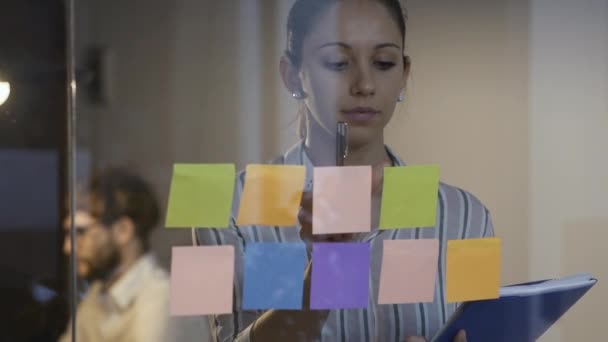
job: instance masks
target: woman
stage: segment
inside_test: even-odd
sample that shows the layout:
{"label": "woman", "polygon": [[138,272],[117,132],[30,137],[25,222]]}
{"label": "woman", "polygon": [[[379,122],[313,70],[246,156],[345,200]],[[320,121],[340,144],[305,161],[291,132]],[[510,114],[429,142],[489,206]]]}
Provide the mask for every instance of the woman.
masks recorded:
{"label": "woman", "polygon": [[[305,165],[307,170],[306,192],[312,189],[312,167],[335,164],[335,128],[338,120],[349,123],[348,157],[344,165],[371,165],[373,169],[372,213],[373,227],[369,234],[314,237],[311,233],[312,212],[311,193],[305,193],[299,217],[300,225],[292,228],[236,226],[233,219],[229,230],[198,229],[193,232],[196,244],[234,244],[237,254],[235,286],[235,310],[232,315],[216,316],[214,322],[219,341],[314,341],[423,341],[430,338],[441,328],[457,307],[447,303],[445,293],[445,262],[439,264],[434,303],[406,305],[376,305],[383,240],[432,238],[440,240],[440,260],[445,260],[446,240],[492,236],[493,230],[488,211],[477,199],[467,192],[445,184],[440,185],[436,228],[378,231],[383,167],[405,165],[384,143],[384,129],[392,117],[396,104],[402,98],[410,68],[410,59],[403,54],[406,29],[405,17],[398,0],[297,0],[290,12],[287,26],[288,41],[286,51],[280,63],[280,70],[286,87],[301,104],[302,124],[302,141],[273,163]],[[372,257],[369,307],[365,309],[325,311],[279,311],[253,312],[241,311],[243,269],[242,256],[244,244],[251,241],[279,242],[328,241],[365,241],[371,243]],[[234,214],[236,215],[244,178],[241,172],[237,182]],[[305,275],[305,309],[310,278],[310,266]],[[467,341],[462,331],[454,341]]]}

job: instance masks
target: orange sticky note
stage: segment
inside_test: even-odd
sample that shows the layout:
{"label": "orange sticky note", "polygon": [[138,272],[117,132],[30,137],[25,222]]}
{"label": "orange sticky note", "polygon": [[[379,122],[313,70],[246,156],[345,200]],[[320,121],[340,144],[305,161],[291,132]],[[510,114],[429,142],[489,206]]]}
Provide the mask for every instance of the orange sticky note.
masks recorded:
{"label": "orange sticky note", "polygon": [[315,167],[314,172],[313,209],[313,234],[325,234],[369,232],[371,228],[371,184],[372,172],[370,166],[349,166],[347,167]]}
{"label": "orange sticky note", "polygon": [[235,265],[235,254],[233,245],[225,246],[174,247],[172,247],[171,283],[171,298],[170,309],[171,315],[179,316],[190,315],[225,314],[232,313],[234,271]]}
{"label": "orange sticky note", "polygon": [[447,250],[446,272],[447,298],[448,302],[459,302],[488,299],[494,299],[499,297],[500,278],[501,268],[501,241],[497,238],[483,238],[478,239],[452,240],[448,241]]}
{"label": "orange sticky note", "polygon": [[239,212],[237,218],[237,225],[289,226],[294,226],[297,222],[297,216],[302,196],[306,172],[304,166],[290,165],[247,165],[244,187],[240,202]]}
{"label": "orange sticky note", "polygon": [[383,254],[380,279],[378,304],[400,304],[433,302],[437,275],[439,247],[439,239],[420,239],[418,240],[384,240]]}

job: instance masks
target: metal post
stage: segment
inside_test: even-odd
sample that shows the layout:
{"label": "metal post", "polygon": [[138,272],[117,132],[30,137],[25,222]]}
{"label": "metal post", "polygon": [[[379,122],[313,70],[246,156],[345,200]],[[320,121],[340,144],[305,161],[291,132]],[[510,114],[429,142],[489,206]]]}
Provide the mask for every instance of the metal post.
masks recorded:
{"label": "metal post", "polygon": [[72,342],[76,342],[76,335],[78,294],[77,281],[76,233],[74,216],[75,214],[76,192],[76,120],[76,77],[75,72],[76,68],[75,53],[75,4],[74,0],[66,0],[65,6],[66,16],[66,27],[67,85],[67,132],[68,136],[67,149],[67,154],[68,198],[69,196],[68,205],[69,211],[71,252],[70,259],[70,309],[72,317],[71,332]]}

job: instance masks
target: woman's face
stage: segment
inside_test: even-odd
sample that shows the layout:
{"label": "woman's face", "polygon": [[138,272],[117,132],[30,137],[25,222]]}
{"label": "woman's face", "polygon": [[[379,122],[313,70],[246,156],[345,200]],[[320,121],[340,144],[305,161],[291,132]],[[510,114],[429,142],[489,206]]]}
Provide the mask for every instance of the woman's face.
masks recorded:
{"label": "woman's face", "polygon": [[346,121],[349,125],[349,142],[352,147],[363,145],[375,140],[383,140],[383,129],[391,118],[399,95],[405,86],[407,71],[404,67],[402,35],[397,24],[384,5],[375,1],[340,1],[328,8],[316,21],[303,43],[302,66],[300,72],[303,90],[307,95],[305,102],[315,121],[330,134],[334,133],[337,121]]}

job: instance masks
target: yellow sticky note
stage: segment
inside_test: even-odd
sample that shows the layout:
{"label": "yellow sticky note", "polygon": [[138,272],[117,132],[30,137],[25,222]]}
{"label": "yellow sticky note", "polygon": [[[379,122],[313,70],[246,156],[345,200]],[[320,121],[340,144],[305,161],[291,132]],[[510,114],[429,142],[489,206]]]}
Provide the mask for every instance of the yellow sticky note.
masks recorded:
{"label": "yellow sticky note", "polygon": [[489,299],[494,299],[499,297],[501,265],[501,241],[497,238],[484,238],[480,239],[448,240],[447,251],[446,273],[447,297],[448,302],[459,302]]}
{"label": "yellow sticky note", "polygon": [[166,227],[177,228],[202,227],[226,228],[229,223],[233,197],[235,180],[235,164],[175,164],[174,166],[166,219]]}
{"label": "yellow sticky note", "polygon": [[423,165],[419,166],[391,167],[384,168],[383,190],[381,208],[380,229],[412,228],[423,227],[434,227],[436,224],[436,213],[438,197],[439,179],[439,170],[438,166],[430,166]]}
{"label": "yellow sticky note", "polygon": [[246,170],[244,186],[237,219],[237,225],[289,226],[294,226],[297,222],[297,216],[302,196],[306,173],[305,167],[296,165],[259,165],[253,164],[247,166]]}

